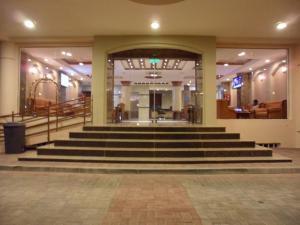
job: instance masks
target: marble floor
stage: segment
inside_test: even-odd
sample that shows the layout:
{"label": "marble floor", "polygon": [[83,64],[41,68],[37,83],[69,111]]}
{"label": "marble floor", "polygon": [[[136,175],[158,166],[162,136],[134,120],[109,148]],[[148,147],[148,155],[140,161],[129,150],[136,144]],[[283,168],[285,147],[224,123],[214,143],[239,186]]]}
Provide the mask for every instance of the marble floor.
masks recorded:
{"label": "marble floor", "polygon": [[264,174],[190,175],[144,174],[140,175],[126,174],[86,174],[64,173],[22,172],[0,171],[0,225],[7,225],[128,225],[179,225],[183,224],[214,225],[298,225],[300,220],[300,174]]}

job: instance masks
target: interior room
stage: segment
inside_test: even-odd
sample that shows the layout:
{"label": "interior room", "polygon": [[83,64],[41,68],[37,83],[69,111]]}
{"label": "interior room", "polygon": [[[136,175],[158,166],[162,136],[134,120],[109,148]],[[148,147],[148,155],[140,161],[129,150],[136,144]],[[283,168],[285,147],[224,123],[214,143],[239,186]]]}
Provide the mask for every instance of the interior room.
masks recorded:
{"label": "interior room", "polygon": [[83,96],[90,97],[91,95],[92,60],[92,49],[88,47],[62,47],[58,48],[21,48],[20,75],[20,85],[21,89],[20,96],[20,112],[31,114],[31,111],[43,110],[47,106],[76,99]]}
{"label": "interior room", "polygon": [[217,90],[216,94],[217,100],[217,115],[218,119],[287,119],[288,67],[288,51],[285,49],[239,49],[219,48],[217,51],[217,71],[216,80]]}
{"label": "interior room", "polygon": [[188,109],[194,106],[195,100],[196,87],[195,80],[195,67],[199,66],[199,62],[195,60],[176,58],[145,58],[125,58],[112,61],[114,65],[114,108],[119,107],[122,112],[121,116],[123,121],[132,121],[147,122],[155,120],[160,122],[165,121],[189,121]]}

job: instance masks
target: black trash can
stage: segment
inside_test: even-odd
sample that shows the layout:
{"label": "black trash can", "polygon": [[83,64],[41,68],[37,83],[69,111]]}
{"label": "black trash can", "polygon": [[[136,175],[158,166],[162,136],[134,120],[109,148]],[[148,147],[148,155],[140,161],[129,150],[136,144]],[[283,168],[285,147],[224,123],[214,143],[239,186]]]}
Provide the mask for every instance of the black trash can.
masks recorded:
{"label": "black trash can", "polygon": [[24,152],[25,148],[25,124],[21,123],[5,123],[4,125],[5,145],[5,153],[8,154],[20,153]]}

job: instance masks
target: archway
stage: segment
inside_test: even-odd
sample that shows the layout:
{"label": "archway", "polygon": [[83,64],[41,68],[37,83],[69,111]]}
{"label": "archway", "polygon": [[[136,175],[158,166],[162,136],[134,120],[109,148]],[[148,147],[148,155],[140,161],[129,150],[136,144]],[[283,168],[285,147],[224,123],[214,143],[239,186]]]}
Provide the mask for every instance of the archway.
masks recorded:
{"label": "archway", "polygon": [[203,118],[203,80],[202,55],[194,52],[179,49],[167,48],[134,48],[111,53],[107,57],[107,85],[107,120],[114,122],[126,121],[137,122],[177,121],[188,121],[202,124]]}

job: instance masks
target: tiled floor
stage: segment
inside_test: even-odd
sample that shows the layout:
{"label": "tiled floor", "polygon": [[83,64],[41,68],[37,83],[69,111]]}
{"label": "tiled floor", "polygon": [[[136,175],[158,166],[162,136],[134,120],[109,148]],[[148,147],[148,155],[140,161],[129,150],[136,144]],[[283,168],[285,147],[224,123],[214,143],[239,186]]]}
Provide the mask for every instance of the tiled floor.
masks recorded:
{"label": "tiled floor", "polygon": [[254,175],[147,175],[113,175],[57,173],[9,172],[1,171],[0,176],[0,225],[98,225],[102,224],[109,225],[145,225],[188,224],[217,225],[295,225],[300,224],[300,174]]}

